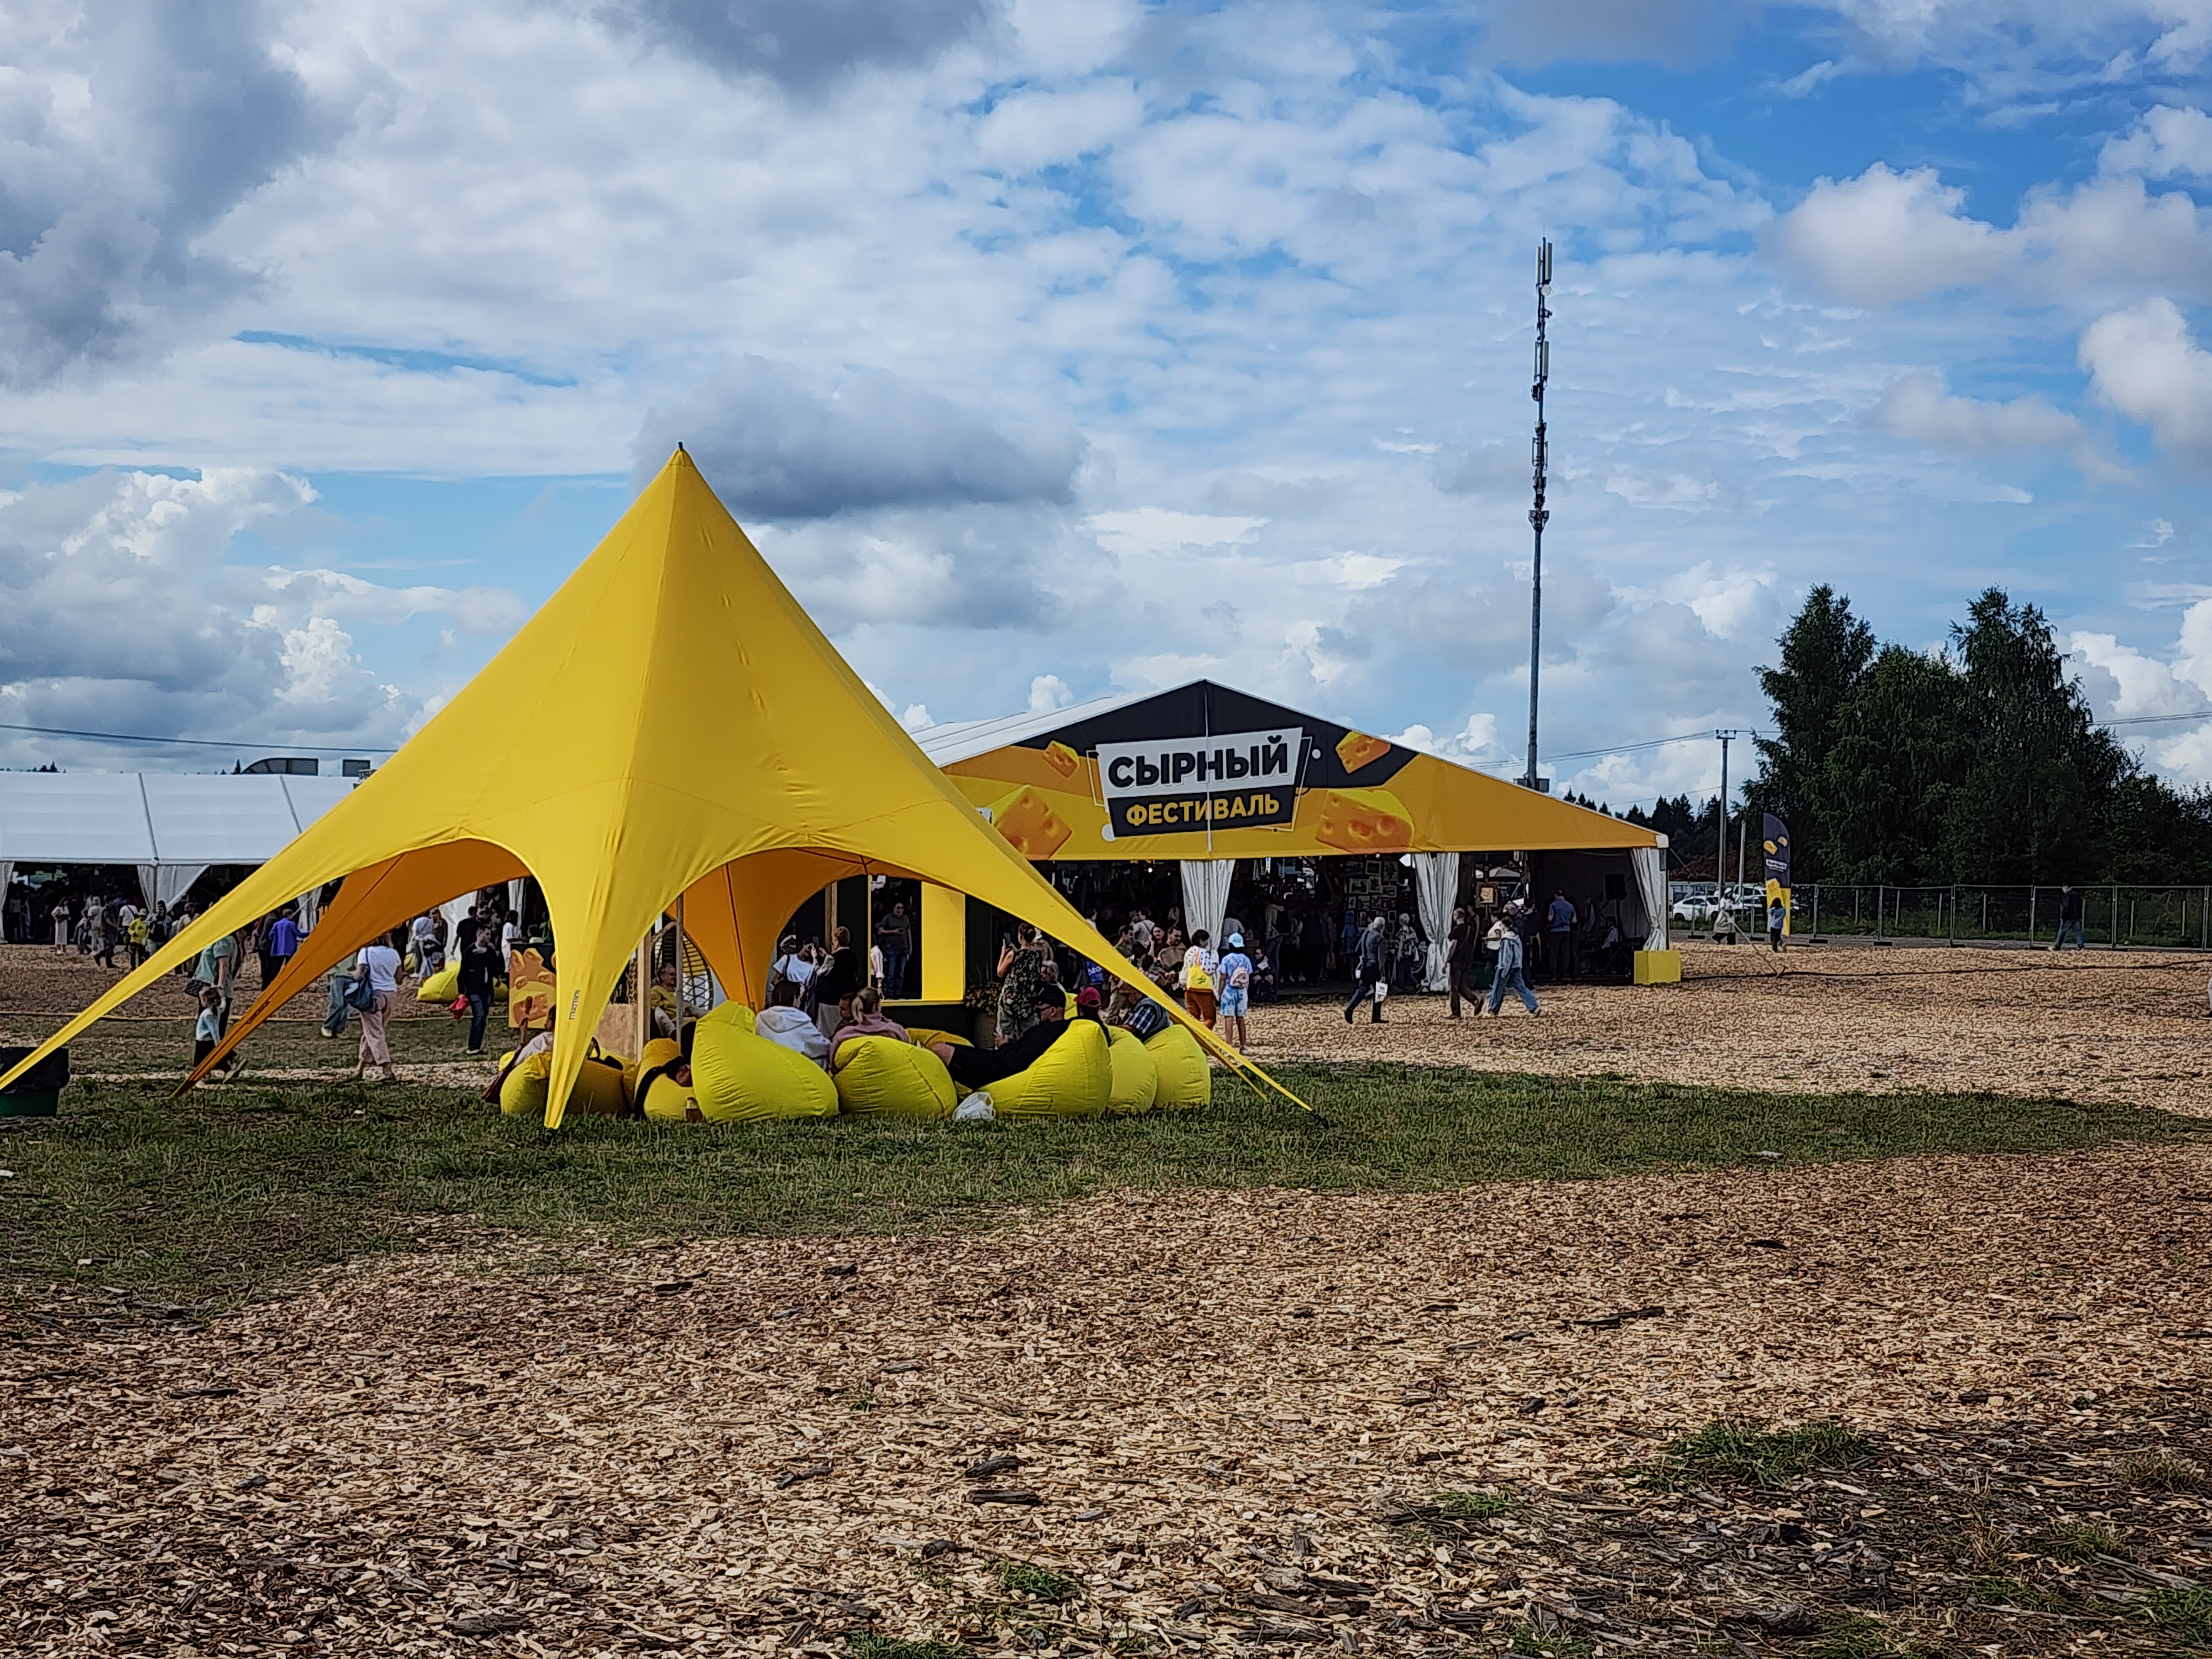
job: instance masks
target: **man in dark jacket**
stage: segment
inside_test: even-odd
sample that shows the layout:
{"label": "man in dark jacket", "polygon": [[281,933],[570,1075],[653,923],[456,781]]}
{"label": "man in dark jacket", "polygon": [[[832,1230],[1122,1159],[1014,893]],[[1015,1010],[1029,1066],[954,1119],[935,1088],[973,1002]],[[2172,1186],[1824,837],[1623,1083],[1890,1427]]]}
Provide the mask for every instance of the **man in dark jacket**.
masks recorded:
{"label": "man in dark jacket", "polygon": [[1352,1023],[1355,1011],[1363,999],[1372,996],[1370,1023],[1384,1023],[1382,1004],[1387,993],[1390,945],[1385,935],[1385,918],[1378,913],[1370,919],[1365,929],[1359,934],[1356,951],[1356,988],[1343,1013],[1347,1023]]}
{"label": "man in dark jacket", "polygon": [[[1065,1015],[1066,993],[1055,981],[1038,989],[1036,999],[1036,1024],[1009,1043],[989,1049],[946,1043],[930,1044],[933,1052],[944,1060],[955,1082],[969,1090],[980,1090],[1027,1069],[1071,1028]],[[1082,1017],[1096,1018],[1097,992],[1087,989],[1083,994],[1091,1000]]]}
{"label": "man in dark jacket", "polygon": [[1463,989],[1479,1002],[1481,999],[1470,981],[1481,947],[1484,927],[1463,906],[1455,909],[1447,945],[1447,971],[1449,987],[1449,1018],[1462,1018],[1462,1000]]}
{"label": "man in dark jacket", "polygon": [[2071,885],[2062,886],[2059,905],[2059,921],[2057,933],[2051,949],[2054,952],[2062,949],[2070,930],[2077,949],[2086,949],[2084,928],[2084,896],[2081,890]]}

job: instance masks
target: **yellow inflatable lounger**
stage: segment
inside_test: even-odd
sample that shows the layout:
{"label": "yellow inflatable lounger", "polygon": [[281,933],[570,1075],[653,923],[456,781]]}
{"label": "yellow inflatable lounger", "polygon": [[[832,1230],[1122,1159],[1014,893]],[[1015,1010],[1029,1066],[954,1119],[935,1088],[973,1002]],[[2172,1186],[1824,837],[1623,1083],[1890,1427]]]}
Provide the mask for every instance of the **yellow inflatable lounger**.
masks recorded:
{"label": "yellow inflatable lounger", "polygon": [[954,1084],[943,1061],[927,1048],[879,1036],[848,1039],[838,1047],[835,1090],[842,1110],[856,1115],[886,1115],[936,1121],[949,1118],[956,1104]]}
{"label": "yellow inflatable lounger", "polygon": [[[622,1116],[627,1102],[620,1062],[594,1055],[586,1059],[570,1095],[568,1109],[599,1116]],[[550,1050],[531,1056],[511,1069],[501,1085],[500,1103],[503,1114],[518,1116],[542,1116],[545,1109],[552,1059]]]}
{"label": "yellow inflatable lounger", "polygon": [[802,1054],[751,1033],[750,1009],[724,1018],[720,1007],[699,1023],[694,1035],[692,1060],[694,1093],[702,1115],[710,1121],[728,1122],[826,1117],[838,1111],[838,1092],[825,1072]]}
{"label": "yellow inflatable lounger", "polygon": [[637,1080],[644,1073],[677,1059],[681,1054],[680,1045],[673,1039],[657,1037],[647,1040],[641,1059],[623,1062],[623,1077],[625,1097],[635,1103]]}
{"label": "yellow inflatable lounger", "polygon": [[1188,1029],[1179,1024],[1172,1024],[1145,1042],[1145,1046],[1154,1061],[1158,1080],[1155,1104],[1159,1110],[1195,1109],[1211,1104],[1211,1069],[1203,1051]]}
{"label": "yellow inflatable lounger", "polygon": [[941,1042],[954,1046],[972,1047],[970,1040],[953,1033],[928,1028],[907,1027],[909,1041],[918,1045],[927,1045]]}
{"label": "yellow inflatable lounger", "polygon": [[1107,1111],[1113,1115],[1137,1115],[1154,1109],[1158,1085],[1158,1071],[1154,1059],[1141,1039],[1127,1029],[1117,1026],[1108,1028],[1112,1080]]}
{"label": "yellow inflatable lounger", "polygon": [[1112,1092],[1113,1069],[1104,1029],[1094,1020],[1079,1019],[1030,1066],[1012,1076],[987,1085],[995,1115],[1001,1117],[1097,1116],[1106,1111]]}
{"label": "yellow inflatable lounger", "polygon": [[416,1000],[427,1003],[450,1004],[459,994],[458,984],[459,964],[456,962],[448,964],[422,981],[416,993]]}

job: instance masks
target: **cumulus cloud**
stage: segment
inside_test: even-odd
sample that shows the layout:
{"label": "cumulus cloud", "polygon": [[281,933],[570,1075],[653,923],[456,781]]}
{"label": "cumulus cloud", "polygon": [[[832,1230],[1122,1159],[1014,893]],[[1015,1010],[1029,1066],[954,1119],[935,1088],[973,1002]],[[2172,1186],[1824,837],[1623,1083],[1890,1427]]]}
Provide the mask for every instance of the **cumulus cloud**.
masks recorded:
{"label": "cumulus cloud", "polygon": [[1050,713],[1068,706],[1074,701],[1072,691],[1065,681],[1057,674],[1042,674],[1032,678],[1029,690],[1028,711],[1032,714]]}
{"label": "cumulus cloud", "polygon": [[2108,173],[2133,173],[2156,179],[2184,174],[2212,178],[2212,117],[2197,108],[2160,106],[2151,109],[2130,133],[2107,141],[2100,155],[2100,171]]}
{"label": "cumulus cloud", "polygon": [[1493,763],[1504,757],[1498,740],[1498,717],[1486,711],[1471,714],[1459,731],[1439,736],[1425,724],[1415,722],[1391,738],[1390,741],[1466,765],[1479,766]]}
{"label": "cumulus cloud", "polygon": [[951,46],[981,33],[998,10],[988,0],[617,0],[604,14],[617,28],[638,30],[726,74],[764,77],[797,92],[815,93],[862,67],[910,68],[927,64]]}
{"label": "cumulus cloud", "polygon": [[[428,611],[514,619],[520,611],[514,596],[492,590],[384,590],[339,571],[240,570],[223,562],[236,538],[298,514],[316,498],[302,480],[276,471],[212,468],[193,478],[137,471],[98,473],[0,496],[0,583],[10,598],[0,612],[0,695],[10,721],[166,735],[234,737],[242,741],[392,742],[416,713],[422,699],[379,683],[341,617],[385,626]],[[40,738],[13,734],[3,748],[18,760],[46,752]]]}
{"label": "cumulus cloud", "polygon": [[633,483],[641,485],[679,441],[685,443],[702,471],[741,520],[807,520],[859,511],[968,503],[1066,502],[1085,447],[1070,428],[1011,433],[990,415],[881,370],[852,370],[834,386],[820,388],[788,367],[750,356],[678,407],[650,416],[635,445]]}
{"label": "cumulus cloud", "polygon": [[2047,189],[2030,193],[2008,230],[1967,215],[1964,191],[1944,185],[1931,167],[1899,173],[1878,162],[1854,179],[1820,179],[1801,204],[1775,223],[1769,246],[1832,296],[1854,305],[1886,306],[2005,278],[2042,295],[2069,295],[2115,284],[2172,288],[2212,295],[2212,242],[2205,212],[2183,191],[2152,195],[2136,173],[2101,175],[2065,192]]}
{"label": "cumulus cloud", "polygon": [[1943,184],[1932,167],[1900,173],[1879,162],[1855,179],[1820,179],[1802,204],[1776,223],[1772,245],[1831,294],[1851,304],[1887,305],[1988,280],[2000,272],[2008,257],[2004,243],[1990,226],[1963,216],[1965,192]]}
{"label": "cumulus cloud", "polygon": [[2008,401],[1981,400],[1950,394],[1940,373],[1918,370],[1892,383],[1867,418],[1873,428],[1914,441],[1946,453],[1976,457],[2056,449],[2068,453],[2086,473],[2102,477],[2123,477],[2125,473],[2100,454],[2079,418],[2033,395]]}
{"label": "cumulus cloud", "polygon": [[254,0],[211,0],[189,8],[149,1],[94,8],[15,6],[0,14],[0,128],[9,141],[0,147],[0,383],[27,386],[158,348],[252,280],[245,267],[201,252],[198,239],[240,199],[334,135],[340,122],[274,53],[263,8]]}
{"label": "cumulus cloud", "polygon": [[2149,426],[2163,450],[2201,464],[2212,463],[2212,355],[2197,343],[2182,313],[2170,300],[2160,297],[2099,318],[2082,332],[2078,347],[2079,362],[2091,374],[2094,392],[2100,400],[2130,418]]}

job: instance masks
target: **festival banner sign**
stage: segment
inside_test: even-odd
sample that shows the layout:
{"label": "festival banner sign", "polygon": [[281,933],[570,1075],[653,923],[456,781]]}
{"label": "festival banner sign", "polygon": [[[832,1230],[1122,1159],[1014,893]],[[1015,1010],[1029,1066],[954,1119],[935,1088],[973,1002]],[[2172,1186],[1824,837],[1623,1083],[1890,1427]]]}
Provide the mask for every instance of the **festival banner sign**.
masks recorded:
{"label": "festival banner sign", "polygon": [[1142,835],[1289,824],[1295,816],[1299,767],[1307,738],[1302,727],[1279,727],[1272,730],[1097,744],[1097,763],[1108,816],[1117,835]]}

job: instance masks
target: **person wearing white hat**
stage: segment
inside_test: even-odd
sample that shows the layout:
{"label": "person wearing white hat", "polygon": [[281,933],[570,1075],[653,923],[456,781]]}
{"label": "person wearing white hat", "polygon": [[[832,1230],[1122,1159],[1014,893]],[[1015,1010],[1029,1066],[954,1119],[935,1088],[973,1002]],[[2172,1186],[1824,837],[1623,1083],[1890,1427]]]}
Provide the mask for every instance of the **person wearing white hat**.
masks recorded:
{"label": "person wearing white hat", "polygon": [[1250,988],[1255,972],[1254,962],[1245,951],[1243,936],[1237,931],[1228,934],[1229,951],[1219,958],[1218,1000],[1224,1036],[1241,1053],[1246,1050],[1249,1036],[1247,1024]]}
{"label": "person wearing white hat", "polygon": [[1536,998],[1527,982],[1524,971],[1524,951],[1522,939],[1501,920],[1493,923],[1487,935],[1489,947],[1498,954],[1485,1013],[1492,1018],[1498,1016],[1504,996],[1509,987],[1516,991],[1530,1017],[1540,1012]]}

